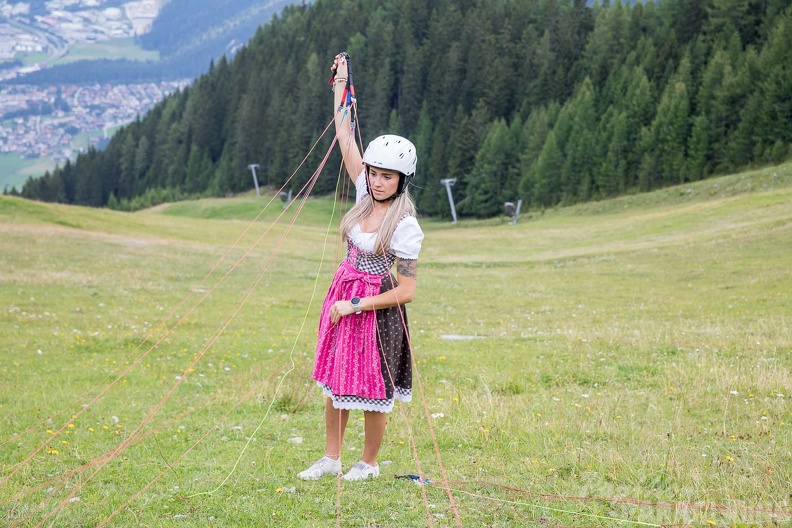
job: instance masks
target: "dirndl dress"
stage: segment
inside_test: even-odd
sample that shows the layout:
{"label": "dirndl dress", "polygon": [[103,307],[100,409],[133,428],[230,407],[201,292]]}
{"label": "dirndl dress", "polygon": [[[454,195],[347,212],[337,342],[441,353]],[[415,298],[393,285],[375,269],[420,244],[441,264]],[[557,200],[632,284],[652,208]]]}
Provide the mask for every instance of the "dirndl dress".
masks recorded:
{"label": "dirndl dress", "polygon": [[[335,301],[374,296],[394,288],[398,284],[390,271],[397,258],[416,260],[424,236],[415,218],[407,215],[398,225],[392,239],[391,248],[384,256],[373,253],[375,234],[362,233],[357,226],[348,236],[346,257],[336,272],[323,304],[319,326],[313,378],[326,396],[332,399],[333,408],[383,412],[391,412],[396,399],[408,403],[412,396],[412,370],[407,313],[404,305],[373,311],[367,311],[342,317],[334,326],[329,312]],[[358,182],[358,196],[360,200],[361,188]]]}

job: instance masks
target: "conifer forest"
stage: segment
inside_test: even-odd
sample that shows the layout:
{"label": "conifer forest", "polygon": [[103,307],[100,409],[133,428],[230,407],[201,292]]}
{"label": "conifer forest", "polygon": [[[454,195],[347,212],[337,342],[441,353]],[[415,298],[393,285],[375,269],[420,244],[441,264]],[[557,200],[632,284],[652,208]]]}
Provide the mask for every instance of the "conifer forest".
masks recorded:
{"label": "conifer forest", "polygon": [[[347,51],[353,63],[360,130],[365,144],[381,133],[396,133],[410,138],[418,148],[418,167],[412,190],[422,216],[451,216],[441,179],[457,178],[453,191],[460,215],[483,218],[501,214],[504,202],[522,199],[524,209],[538,209],[656,189],[752,167],[782,162],[792,156],[792,0],[676,0],[588,3],[583,0],[317,0],[310,4],[289,6],[232,58],[221,58],[188,88],[167,98],[146,115],[117,132],[104,150],[92,149],[39,178],[28,180],[19,194],[39,200],[131,210],[190,196],[221,196],[253,189],[249,164],[260,164],[259,181],[277,188],[287,180],[331,120],[335,110],[327,83],[334,54]],[[309,177],[332,142],[332,128],[296,176],[292,188],[297,190]],[[314,192],[334,193],[340,155],[336,147]]]}

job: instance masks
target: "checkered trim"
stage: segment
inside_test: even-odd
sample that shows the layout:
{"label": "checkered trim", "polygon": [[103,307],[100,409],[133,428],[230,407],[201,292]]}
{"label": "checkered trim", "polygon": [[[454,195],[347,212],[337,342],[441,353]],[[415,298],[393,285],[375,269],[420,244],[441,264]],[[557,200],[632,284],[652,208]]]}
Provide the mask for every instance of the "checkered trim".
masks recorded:
{"label": "checkered trim", "polygon": [[317,384],[322,390],[324,396],[332,399],[334,408],[338,409],[371,411],[378,412],[390,412],[393,408],[395,399],[406,403],[411,401],[411,389],[399,387],[395,387],[394,398],[388,399],[371,399],[353,395],[337,395],[332,393],[332,389],[328,385],[317,382]]}
{"label": "checkered trim", "polygon": [[348,241],[347,259],[357,270],[376,275],[384,275],[388,274],[396,260],[396,255],[389,253],[382,255],[376,254],[359,248],[350,241]]}

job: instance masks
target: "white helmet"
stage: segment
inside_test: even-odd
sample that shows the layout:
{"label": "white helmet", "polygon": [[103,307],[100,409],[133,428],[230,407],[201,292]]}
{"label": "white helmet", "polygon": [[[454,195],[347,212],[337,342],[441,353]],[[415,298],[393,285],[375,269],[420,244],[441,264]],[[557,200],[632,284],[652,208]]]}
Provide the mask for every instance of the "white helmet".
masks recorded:
{"label": "white helmet", "polygon": [[416,149],[412,142],[401,136],[387,134],[378,137],[370,142],[363,156],[363,163],[369,166],[397,171],[408,177],[414,176],[416,170],[417,160],[417,156]]}

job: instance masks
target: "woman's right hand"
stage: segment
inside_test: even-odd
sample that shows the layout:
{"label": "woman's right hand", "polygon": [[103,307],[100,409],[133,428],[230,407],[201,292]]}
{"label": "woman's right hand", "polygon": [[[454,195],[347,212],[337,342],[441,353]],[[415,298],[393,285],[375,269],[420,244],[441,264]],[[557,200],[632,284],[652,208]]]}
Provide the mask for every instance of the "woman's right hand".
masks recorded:
{"label": "woman's right hand", "polygon": [[348,78],[348,68],[346,59],[343,54],[339,53],[334,59],[333,65],[330,70],[334,72],[336,78],[343,79]]}

